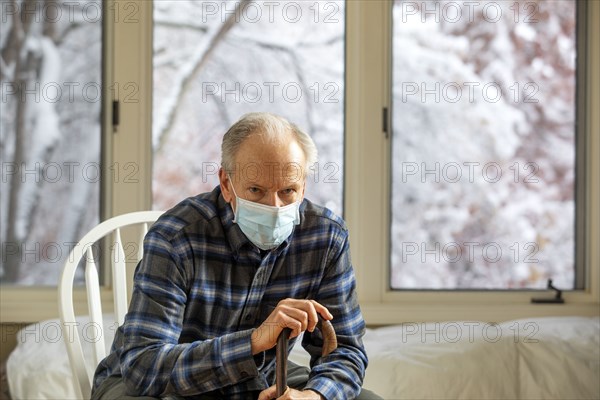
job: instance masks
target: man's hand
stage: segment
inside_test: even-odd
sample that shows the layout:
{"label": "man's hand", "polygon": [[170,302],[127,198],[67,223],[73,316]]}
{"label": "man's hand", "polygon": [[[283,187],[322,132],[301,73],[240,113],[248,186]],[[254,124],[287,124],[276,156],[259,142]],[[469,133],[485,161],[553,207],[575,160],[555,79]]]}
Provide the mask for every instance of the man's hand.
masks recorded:
{"label": "man's hand", "polygon": [[276,396],[276,386],[272,386],[267,389],[262,391],[259,395],[258,400],[269,400],[273,399],[284,400],[293,400],[297,399],[316,400],[324,400],[323,396],[316,392],[311,390],[306,390],[300,391],[293,389],[289,388],[285,391],[283,395],[278,398]]}
{"label": "man's hand", "polygon": [[278,303],[276,307],[262,324],[253,332],[251,346],[253,355],[269,349],[275,346],[279,335],[284,328],[291,328],[290,338],[296,337],[306,330],[310,332],[314,330],[317,323],[319,314],[326,320],[331,320],[333,317],[326,307],[313,300],[284,299]]}

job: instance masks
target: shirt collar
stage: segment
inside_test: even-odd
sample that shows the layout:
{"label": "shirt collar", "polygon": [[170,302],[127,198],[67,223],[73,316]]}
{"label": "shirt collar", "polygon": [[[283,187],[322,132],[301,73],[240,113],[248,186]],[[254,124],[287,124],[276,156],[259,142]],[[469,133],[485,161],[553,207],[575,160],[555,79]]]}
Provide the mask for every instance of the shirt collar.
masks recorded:
{"label": "shirt collar", "polygon": [[229,243],[236,258],[239,253],[242,246],[246,244],[252,245],[252,244],[240,229],[238,225],[233,222],[234,218],[234,214],[231,205],[224,200],[220,187],[215,189],[218,193],[217,203],[219,216],[221,221],[226,238]]}

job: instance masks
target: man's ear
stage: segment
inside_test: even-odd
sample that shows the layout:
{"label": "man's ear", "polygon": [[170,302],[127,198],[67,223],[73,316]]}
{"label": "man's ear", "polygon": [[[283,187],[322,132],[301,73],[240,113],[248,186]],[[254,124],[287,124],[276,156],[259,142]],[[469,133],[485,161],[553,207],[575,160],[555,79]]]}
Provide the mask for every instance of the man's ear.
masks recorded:
{"label": "man's ear", "polygon": [[231,203],[233,196],[234,198],[233,194],[230,189],[230,180],[228,175],[222,166],[219,170],[219,177],[220,185],[223,197],[224,198],[226,202]]}
{"label": "man's ear", "polygon": [[306,188],[306,179],[305,179],[303,184],[301,197],[300,202],[300,203],[304,200],[305,196]]}

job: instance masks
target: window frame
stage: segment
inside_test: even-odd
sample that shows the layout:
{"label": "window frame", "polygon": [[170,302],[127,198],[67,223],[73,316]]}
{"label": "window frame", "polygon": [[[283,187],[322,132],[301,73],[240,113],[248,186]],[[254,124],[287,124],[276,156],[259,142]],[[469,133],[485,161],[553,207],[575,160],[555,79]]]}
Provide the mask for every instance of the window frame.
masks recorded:
{"label": "window frame", "polygon": [[579,99],[578,128],[584,130],[578,141],[579,155],[583,152],[583,184],[578,186],[578,195],[584,198],[578,200],[577,219],[581,217],[577,239],[585,241],[577,245],[577,260],[584,263],[586,289],[564,292],[565,304],[531,304],[531,297],[540,296],[539,291],[530,290],[508,291],[487,291],[483,290],[453,291],[416,290],[406,291],[392,290],[390,286],[390,231],[391,145],[388,134],[383,131],[382,109],[390,108],[392,1],[347,2],[347,24],[353,29],[347,29],[346,88],[346,157],[353,160],[345,163],[345,202],[346,220],[350,229],[352,253],[358,284],[359,299],[367,323],[375,325],[407,322],[457,320],[473,320],[500,321],[537,316],[580,315],[598,315],[600,298],[599,287],[600,253],[596,244],[600,242],[598,213],[600,169],[598,165],[600,120],[592,111],[599,108],[600,79],[590,71],[600,71],[600,31],[594,22],[600,15],[600,3],[586,1],[587,13],[579,14],[587,17],[583,75],[587,90]]}

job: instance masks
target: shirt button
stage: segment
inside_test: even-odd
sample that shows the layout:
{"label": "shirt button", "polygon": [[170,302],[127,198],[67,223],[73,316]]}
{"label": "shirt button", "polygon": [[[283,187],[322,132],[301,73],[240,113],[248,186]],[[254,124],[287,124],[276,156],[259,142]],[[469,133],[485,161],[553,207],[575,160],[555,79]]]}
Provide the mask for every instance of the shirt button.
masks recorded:
{"label": "shirt button", "polygon": [[244,378],[248,377],[248,373],[246,371],[242,371],[241,373],[241,377]]}
{"label": "shirt button", "polygon": [[251,314],[247,314],[245,317],[246,322],[247,321],[250,321],[252,317],[252,316]]}

